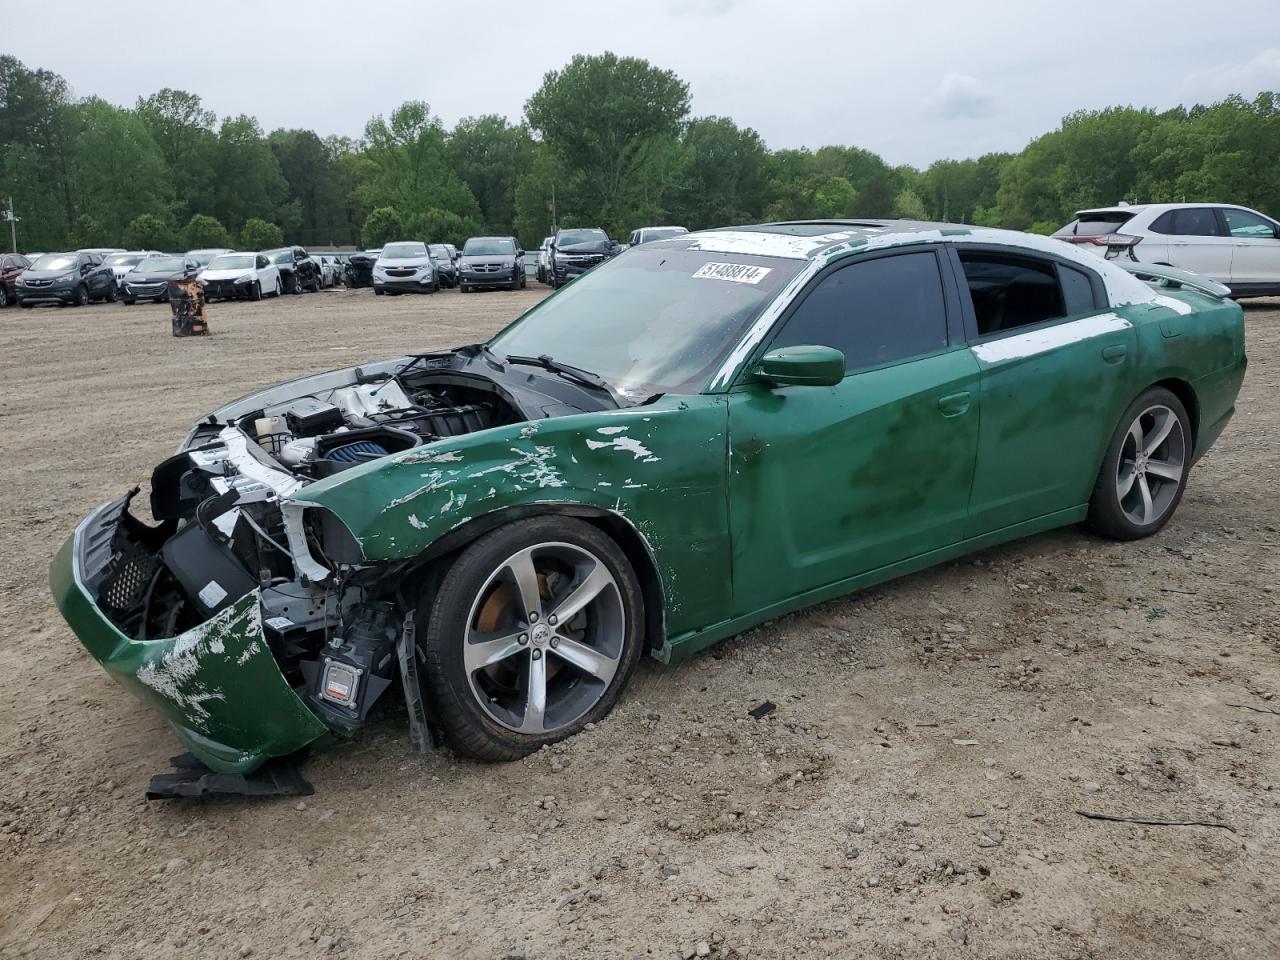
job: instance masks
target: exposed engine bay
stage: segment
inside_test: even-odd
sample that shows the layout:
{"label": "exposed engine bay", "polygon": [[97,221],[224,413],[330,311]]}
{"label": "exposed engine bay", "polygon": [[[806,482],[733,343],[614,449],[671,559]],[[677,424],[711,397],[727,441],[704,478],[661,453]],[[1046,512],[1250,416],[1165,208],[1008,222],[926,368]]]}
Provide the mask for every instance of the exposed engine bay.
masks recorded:
{"label": "exposed engine bay", "polygon": [[229,404],[197,425],[177,454],[160,464],[152,474],[150,507],[158,526],[148,526],[129,514],[126,500],[112,520],[111,559],[100,568],[98,605],[121,631],[136,640],[174,637],[211,620],[255,590],[259,593],[263,633],[282,674],[310,709],[331,728],[349,734],[364,720],[373,704],[399,678],[422,727],[413,732],[418,744],[426,725],[414,677],[413,610],[411,563],[366,564],[359,544],[334,515],[289,498],[307,485],[437,440],[543,417],[576,412],[600,402],[568,383],[501,365],[472,347],[443,354],[424,355],[292,381]]}

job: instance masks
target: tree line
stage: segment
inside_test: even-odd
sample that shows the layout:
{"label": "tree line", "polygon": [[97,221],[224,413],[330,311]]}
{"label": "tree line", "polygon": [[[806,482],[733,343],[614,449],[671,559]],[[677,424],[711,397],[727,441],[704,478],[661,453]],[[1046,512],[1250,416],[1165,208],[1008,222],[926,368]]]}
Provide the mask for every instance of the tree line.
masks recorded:
{"label": "tree line", "polygon": [[1227,201],[1280,215],[1280,94],[1273,92],[1163,111],[1128,106],[1074,113],[1019,152],[935,161],[925,169],[889,165],[875,153],[853,146],[769,150],[757,132],[725,117],[691,117],[688,83],[643,59],[585,54],[546,74],[517,124],[495,114],[464,118],[449,130],[424,101],[410,101],[370,120],[359,139],[285,128],[266,133],[251,115],[218,117],[193,93],[165,88],[124,108],[93,96],[77,98],[61,75],[0,55],[0,204],[12,194],[24,250],[47,250],[99,246],[168,249],[225,246],[256,250],[283,243],[379,245],[400,237],[458,244],[475,233],[516,234],[526,247],[536,247],[555,219],[562,226],[601,226],[616,238],[641,225],[675,223],[692,229],[773,219],[895,217],[938,220],[1051,232],[1083,207],[1129,201]]}

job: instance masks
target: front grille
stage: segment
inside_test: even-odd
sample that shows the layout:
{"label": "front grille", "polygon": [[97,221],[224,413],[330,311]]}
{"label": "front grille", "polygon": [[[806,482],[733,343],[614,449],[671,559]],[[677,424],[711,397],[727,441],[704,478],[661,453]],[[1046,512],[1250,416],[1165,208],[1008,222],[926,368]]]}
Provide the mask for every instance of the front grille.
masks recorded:
{"label": "front grille", "polygon": [[29,287],[46,287],[51,285],[52,281],[48,279],[29,279],[25,281],[25,285]]}
{"label": "front grille", "polygon": [[475,273],[496,273],[503,269],[501,264],[493,263],[489,264],[478,264],[472,265],[469,269]]}
{"label": "front grille", "polygon": [[402,278],[411,278],[416,275],[416,270],[409,268],[390,268],[385,271],[389,277]]}

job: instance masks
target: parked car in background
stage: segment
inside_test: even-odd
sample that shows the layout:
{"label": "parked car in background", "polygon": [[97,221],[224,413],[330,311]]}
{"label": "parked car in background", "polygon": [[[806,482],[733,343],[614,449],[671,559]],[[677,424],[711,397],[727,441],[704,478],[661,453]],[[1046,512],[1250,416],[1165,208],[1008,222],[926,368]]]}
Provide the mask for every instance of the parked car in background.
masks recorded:
{"label": "parked car in background", "polygon": [[619,243],[609,239],[604,230],[596,228],[560,229],[553,239],[550,256],[550,284],[554,289],[568,281],[621,252]]}
{"label": "parked car in background", "polygon": [[430,254],[436,264],[441,286],[449,288],[457,287],[458,277],[457,263],[449,245],[443,244],[429,244],[428,249]]}
{"label": "parked car in background", "polygon": [[440,290],[440,279],[437,266],[425,243],[418,241],[402,241],[386,244],[382,249],[373,267],[372,280],[375,294],[430,293]]}
{"label": "parked car in background", "polygon": [[202,268],[208,266],[213,258],[222,254],[236,252],[229,248],[205,248],[187,251],[185,255],[195,260]]}
{"label": "parked car in background", "polygon": [[350,254],[347,259],[346,283],[348,287],[359,288],[372,286],[373,267],[381,250],[367,250]]}
{"label": "parked car in background", "polygon": [[284,292],[292,294],[319,290],[321,281],[319,267],[303,248],[295,246],[263,251],[272,264],[278,268],[281,276]]}
{"label": "parked car in background", "polygon": [[91,254],[104,258],[110,254],[126,252],[123,248],[83,248],[74,252],[78,253]]}
{"label": "parked car in background", "polygon": [[0,255],[0,309],[16,302],[17,298],[15,286],[18,276],[24,271],[30,267],[31,261],[23,255],[14,253]]}
{"label": "parked car in background", "polygon": [[470,237],[464,245],[459,263],[459,284],[461,292],[466,293],[476,289],[503,287],[511,291],[527,286],[527,279],[524,267],[524,253],[515,237]]}
{"label": "parked car in background", "polygon": [[121,300],[128,306],[140,301],[168,302],[168,281],[195,278],[200,269],[196,261],[183,255],[162,254],[157,256],[146,257],[126,274],[119,295]]}
{"label": "parked car in background", "polygon": [[326,255],[313,253],[309,256],[316,265],[319,272],[320,282],[320,288],[330,288],[334,286],[334,264],[331,258]]}
{"label": "parked car in background", "polygon": [[536,280],[541,283],[550,284],[550,254],[554,236],[547,236],[542,241],[537,252]]}
{"label": "parked car in background", "polygon": [[102,255],[94,253],[53,253],[42,255],[20,274],[14,287],[20,307],[32,307],[40,303],[56,303],[60,305],[85,305],[94,300],[116,301],[118,290],[113,270],[104,264]]}
{"label": "parked car in background", "polygon": [[241,299],[260,300],[264,295],[280,296],[284,288],[279,268],[263,253],[226,253],[215,257],[198,275],[205,285],[205,301],[219,299]]}
{"label": "parked car in background", "polygon": [[145,259],[151,256],[161,255],[161,251],[128,251],[120,253],[108,254],[104,256],[104,264],[113,270],[118,287],[122,288],[125,275]]}
{"label": "parked car in background", "polygon": [[1137,262],[1171,266],[1200,274],[1229,286],[1233,298],[1280,295],[1280,223],[1255,210],[1234,205],[1205,203],[1122,205],[1078,211],[1076,219],[1052,235],[1109,259],[1123,257]]}
{"label": "parked car in background", "polygon": [[627,244],[633,247],[648,242],[679,236],[688,233],[688,229],[682,226],[655,226],[640,228],[632,231]]}

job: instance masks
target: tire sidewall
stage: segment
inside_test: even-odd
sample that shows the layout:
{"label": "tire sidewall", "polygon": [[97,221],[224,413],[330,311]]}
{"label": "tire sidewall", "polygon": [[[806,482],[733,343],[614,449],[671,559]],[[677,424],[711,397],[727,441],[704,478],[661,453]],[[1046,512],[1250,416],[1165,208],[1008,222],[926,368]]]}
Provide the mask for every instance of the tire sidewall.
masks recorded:
{"label": "tire sidewall", "polygon": [[[455,750],[483,760],[513,760],[579,732],[587,723],[597,722],[610,712],[635,670],[644,648],[644,608],[640,585],[622,549],[596,526],[574,518],[550,516],[517,521],[499,528],[478,539],[459,554],[442,579],[425,618],[419,608],[419,646],[425,661],[423,683],[427,700]],[[475,700],[463,662],[463,631],[476,595],[492,573],[509,557],[527,547],[549,542],[566,542],[588,550],[607,566],[619,589],[626,621],[622,655],[616,674],[602,698],[572,724],[540,736],[522,735],[495,722]]]}
{"label": "tire sidewall", "polygon": [[[1122,415],[1104,454],[1089,506],[1088,525],[1098,533],[1114,539],[1131,540],[1149,536],[1161,530],[1173,517],[1185,492],[1193,457],[1193,436],[1189,416],[1182,401],[1171,391],[1163,387],[1153,387],[1146,390],[1133,401]],[[1150,525],[1135,524],[1124,512],[1115,491],[1115,482],[1127,434],[1134,421],[1145,409],[1156,405],[1166,406],[1177,416],[1184,435],[1186,450],[1181,478],[1174,499],[1161,517]]]}

